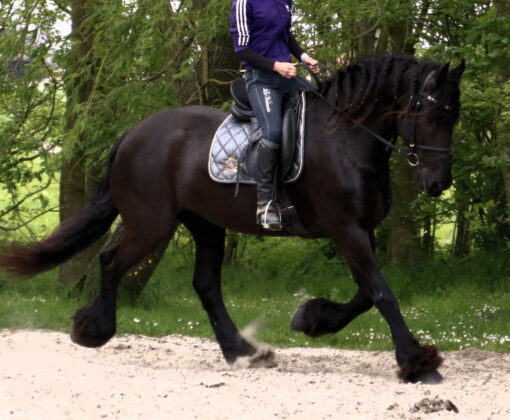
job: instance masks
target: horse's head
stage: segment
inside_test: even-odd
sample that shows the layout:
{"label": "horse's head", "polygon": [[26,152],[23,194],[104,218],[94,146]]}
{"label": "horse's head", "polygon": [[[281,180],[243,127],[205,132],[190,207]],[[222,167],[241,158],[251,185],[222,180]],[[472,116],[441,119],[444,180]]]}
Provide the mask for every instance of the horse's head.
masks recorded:
{"label": "horse's head", "polygon": [[408,146],[410,163],[417,166],[417,170],[415,180],[418,186],[432,196],[439,196],[442,192],[450,187],[452,182],[451,169],[451,145],[453,128],[458,118],[460,106],[459,96],[460,98],[459,83],[465,66],[464,61],[456,68],[450,71],[448,63],[438,70],[433,70],[424,77],[418,92],[410,97],[408,111],[405,115],[398,118],[398,132]]}

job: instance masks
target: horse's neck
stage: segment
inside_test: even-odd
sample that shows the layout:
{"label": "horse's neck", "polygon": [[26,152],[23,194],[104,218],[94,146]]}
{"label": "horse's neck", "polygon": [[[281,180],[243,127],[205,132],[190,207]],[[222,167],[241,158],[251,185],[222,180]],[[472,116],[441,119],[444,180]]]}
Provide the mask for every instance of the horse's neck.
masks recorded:
{"label": "horse's neck", "polygon": [[[350,155],[354,159],[361,165],[366,168],[373,168],[377,170],[385,169],[389,167],[389,159],[391,155],[391,149],[385,144],[370,133],[367,132],[360,127],[354,127],[350,123],[348,129],[349,135],[345,138],[344,147],[349,150]],[[396,128],[390,119],[383,122],[377,121],[377,116],[366,119],[363,125],[387,141],[395,142],[396,138]]]}
{"label": "horse's neck", "polygon": [[[385,145],[360,127],[354,126],[354,121],[347,121],[341,125],[335,120],[336,117],[332,115],[335,111],[331,104],[335,101],[335,93],[330,89],[326,96],[327,102],[319,97],[315,99],[310,95],[314,94],[309,92],[308,103],[313,100],[312,105],[309,109],[309,121],[313,121],[319,127],[313,127],[313,131],[318,133],[318,138],[322,139],[325,143],[326,150],[329,150],[329,143],[334,142],[340,153],[344,153],[359,166],[365,168],[373,168],[377,170],[388,167],[388,163],[391,152]],[[378,121],[379,114],[374,113],[371,117],[367,118],[363,125],[387,140],[392,141],[396,141],[396,128],[395,117],[391,117],[383,122]]]}

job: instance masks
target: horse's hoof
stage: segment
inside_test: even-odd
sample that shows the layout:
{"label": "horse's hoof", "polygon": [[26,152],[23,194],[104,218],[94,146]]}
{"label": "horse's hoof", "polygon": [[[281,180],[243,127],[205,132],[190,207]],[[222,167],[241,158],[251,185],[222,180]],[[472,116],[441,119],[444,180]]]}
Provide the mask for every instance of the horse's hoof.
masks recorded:
{"label": "horse's hoof", "polygon": [[237,359],[242,357],[253,356],[257,353],[258,349],[239,335],[236,344],[233,346],[221,346],[224,357],[227,363],[231,365],[235,363]]}
{"label": "horse's hoof", "polygon": [[305,308],[301,305],[295,312],[292,317],[290,324],[290,329],[294,331],[301,332],[305,332],[306,328],[305,327],[304,318]]}
{"label": "horse's hoof", "polygon": [[327,334],[339,331],[338,320],[341,313],[342,304],[336,303],[324,298],[315,298],[307,301],[297,309],[292,317],[290,325],[291,330],[302,332],[311,337],[318,337]]}
{"label": "horse's hoof", "polygon": [[301,332],[311,337],[317,337],[326,333],[323,328],[327,323],[321,312],[322,308],[322,298],[311,299],[297,309],[293,315],[290,324],[290,329],[294,331]]}
{"label": "horse's hoof", "polygon": [[275,353],[270,347],[266,346],[261,346],[253,356],[249,358],[249,363],[248,368],[275,368],[278,364],[275,359]]}
{"label": "horse's hoof", "polygon": [[440,356],[436,347],[432,345],[420,347],[419,350],[413,356],[403,360],[402,362],[399,362],[400,368],[398,375],[403,381],[413,383],[421,382],[429,384],[436,384],[441,382],[443,378],[437,370],[441,365],[443,361],[442,357]]}
{"label": "horse's hoof", "polygon": [[262,344],[257,347],[255,352],[247,357],[246,356],[237,358],[235,363],[230,363],[234,369],[264,368],[275,368],[278,364],[275,359],[275,354],[271,347],[264,344]]}
{"label": "horse's hoof", "polygon": [[434,385],[439,384],[443,381],[443,377],[436,368],[432,370],[427,372],[422,372],[411,376],[408,380],[408,382],[413,383],[417,383],[421,382],[421,383],[429,385]]}
{"label": "horse's hoof", "polygon": [[89,347],[93,348],[102,346],[112,338],[115,333],[115,315],[111,316],[106,316],[94,305],[90,306],[87,306],[77,311],[73,318],[74,320],[71,332],[71,340],[77,344],[85,347]]}

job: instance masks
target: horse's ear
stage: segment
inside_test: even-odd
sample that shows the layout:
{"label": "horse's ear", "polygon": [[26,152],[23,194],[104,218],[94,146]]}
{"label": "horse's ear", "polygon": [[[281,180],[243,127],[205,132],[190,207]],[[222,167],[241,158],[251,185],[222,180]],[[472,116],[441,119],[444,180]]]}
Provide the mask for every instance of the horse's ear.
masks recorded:
{"label": "horse's ear", "polygon": [[448,73],[448,79],[454,81],[458,83],[460,82],[460,79],[465,69],[465,60],[463,59],[460,64],[460,65],[455,68]]}
{"label": "horse's ear", "polygon": [[436,88],[440,86],[447,80],[449,68],[450,63],[446,63],[440,70],[435,79],[435,86]]}

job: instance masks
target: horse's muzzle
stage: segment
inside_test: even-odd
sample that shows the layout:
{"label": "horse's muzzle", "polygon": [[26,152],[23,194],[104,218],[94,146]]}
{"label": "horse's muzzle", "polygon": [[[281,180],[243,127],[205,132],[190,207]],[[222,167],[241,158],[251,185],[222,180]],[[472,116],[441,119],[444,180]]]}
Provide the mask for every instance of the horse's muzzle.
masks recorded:
{"label": "horse's muzzle", "polygon": [[427,168],[417,171],[415,180],[418,187],[425,191],[429,195],[433,197],[437,197],[441,195],[441,193],[451,187],[452,183],[452,177],[450,171],[432,171]]}

